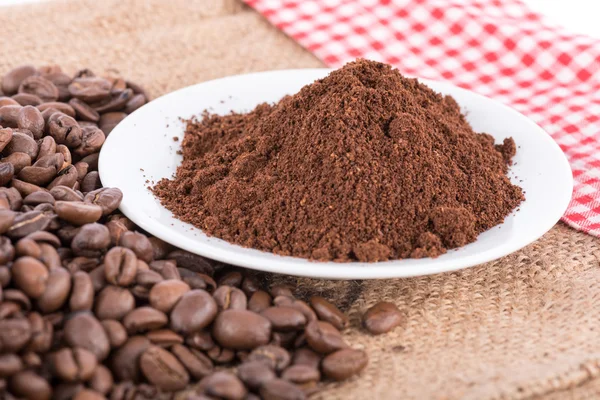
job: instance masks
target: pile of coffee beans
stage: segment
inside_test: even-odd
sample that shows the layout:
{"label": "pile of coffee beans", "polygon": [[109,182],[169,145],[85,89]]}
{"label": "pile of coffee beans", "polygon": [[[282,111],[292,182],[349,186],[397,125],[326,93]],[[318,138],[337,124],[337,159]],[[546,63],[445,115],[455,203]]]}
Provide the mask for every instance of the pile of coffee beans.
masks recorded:
{"label": "pile of coffee beans", "polygon": [[[0,399],[118,399],[303,399],[318,389],[321,380],[344,380],[359,373],[368,363],[366,352],[349,347],[340,332],[348,326],[349,318],[323,297],[314,296],[304,301],[295,297],[289,286],[275,285],[264,291],[259,277],[181,250],[141,231],[117,210],[123,195],[119,189],[101,187],[97,169],[98,152],[111,129],[128,114],[144,104],[147,98],[140,87],[119,77],[99,77],[87,69],[70,76],[56,66],[42,67],[23,66],[8,73],[2,80],[0,110]],[[371,312],[363,324],[377,334],[391,329],[400,322],[399,311],[386,306]]]}

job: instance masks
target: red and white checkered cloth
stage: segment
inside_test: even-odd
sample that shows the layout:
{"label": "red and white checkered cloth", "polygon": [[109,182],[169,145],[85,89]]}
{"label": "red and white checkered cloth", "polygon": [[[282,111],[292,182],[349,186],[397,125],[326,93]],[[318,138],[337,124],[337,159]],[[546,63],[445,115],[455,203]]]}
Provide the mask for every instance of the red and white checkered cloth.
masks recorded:
{"label": "red and white checkered cloth", "polygon": [[519,0],[245,0],[270,21],[332,67],[338,67],[356,58],[361,57],[389,63],[408,75],[447,81],[506,103],[534,120],[555,139],[569,159],[575,180],[573,198],[562,220],[573,227],[600,237],[600,41],[581,35],[574,34],[554,25],[535,13]]}

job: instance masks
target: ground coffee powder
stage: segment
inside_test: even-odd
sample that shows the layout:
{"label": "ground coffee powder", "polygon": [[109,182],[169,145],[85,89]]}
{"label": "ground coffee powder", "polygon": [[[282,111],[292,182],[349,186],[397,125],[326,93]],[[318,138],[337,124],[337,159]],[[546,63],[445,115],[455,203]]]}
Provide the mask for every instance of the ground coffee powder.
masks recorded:
{"label": "ground coffee powder", "polygon": [[165,206],[179,218],[200,228],[206,233],[234,243],[280,254],[320,260],[351,261],[378,261],[411,257],[434,257],[475,240],[478,234],[500,223],[523,199],[521,188],[511,184],[506,174],[516,148],[512,138],[495,145],[491,135],[474,133],[453,98],[438,94],[415,80],[406,78],[388,65],[359,59],[272,105],[262,104],[249,113],[223,116],[205,114],[202,118],[188,121],[182,148],[184,159],[174,178],[161,180],[153,190]]}

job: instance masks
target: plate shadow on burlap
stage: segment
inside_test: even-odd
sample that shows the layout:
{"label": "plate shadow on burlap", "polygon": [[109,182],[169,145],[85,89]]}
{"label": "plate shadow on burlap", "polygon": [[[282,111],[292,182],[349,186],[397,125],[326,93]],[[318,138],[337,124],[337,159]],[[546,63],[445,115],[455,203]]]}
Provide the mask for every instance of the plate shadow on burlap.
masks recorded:
{"label": "plate shadow on burlap", "polygon": [[[370,364],[361,376],[344,383],[327,385],[315,399],[565,399],[600,398],[600,268],[600,245],[599,240],[559,224],[538,241],[522,250],[494,262],[457,272],[406,279],[343,282],[270,276],[270,281],[294,281],[305,295],[316,293],[324,295],[349,311],[353,325],[345,333],[347,342],[370,353]],[[154,97],[191,84],[228,75],[265,70],[324,66],[321,62],[237,0],[83,0],[58,0],[45,3],[0,9],[0,25],[4,34],[0,50],[0,74],[22,63],[44,64],[57,62],[71,72],[88,66],[100,74],[115,67],[126,77],[144,85]],[[406,314],[406,324],[387,335],[372,337],[360,329],[360,314],[379,300],[394,301]]]}

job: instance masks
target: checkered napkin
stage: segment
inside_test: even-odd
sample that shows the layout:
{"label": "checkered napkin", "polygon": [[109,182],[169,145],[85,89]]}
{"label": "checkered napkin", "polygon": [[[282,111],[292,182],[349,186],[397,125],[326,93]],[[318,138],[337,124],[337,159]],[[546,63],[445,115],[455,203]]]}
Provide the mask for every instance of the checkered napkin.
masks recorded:
{"label": "checkered napkin", "polygon": [[362,57],[392,64],[405,74],[447,81],[506,103],[532,119],[547,131],[561,147],[570,161],[575,181],[573,198],[562,220],[573,227],[600,237],[600,41],[571,33],[551,23],[532,11],[519,0],[244,0],[278,27],[332,67],[339,67],[355,58]]}

